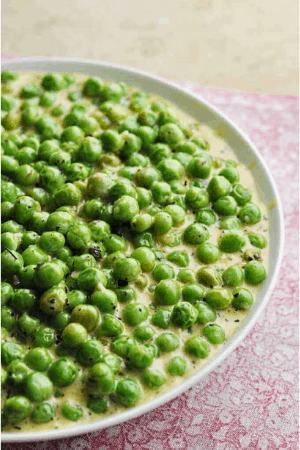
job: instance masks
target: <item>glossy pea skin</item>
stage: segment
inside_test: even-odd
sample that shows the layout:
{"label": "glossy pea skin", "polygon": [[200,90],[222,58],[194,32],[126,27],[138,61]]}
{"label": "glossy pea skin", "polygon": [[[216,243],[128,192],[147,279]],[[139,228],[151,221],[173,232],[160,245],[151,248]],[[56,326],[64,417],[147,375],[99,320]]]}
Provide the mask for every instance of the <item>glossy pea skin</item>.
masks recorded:
{"label": "glossy pea skin", "polygon": [[245,268],[245,279],[249,284],[256,285],[262,282],[266,278],[267,274],[267,273],[266,269],[262,263],[253,260],[253,261],[248,262]]}
{"label": "glossy pea skin", "polygon": [[238,218],[244,223],[249,224],[254,224],[260,221],[261,219],[261,212],[259,208],[255,204],[251,203],[247,203],[247,204],[243,206],[240,210],[238,214]]}
{"label": "glossy pea skin", "polygon": [[12,284],[6,283],[8,282],[1,281],[1,305],[5,305],[12,297],[13,293],[13,289],[11,285]]}
{"label": "glossy pea skin", "polygon": [[205,294],[205,300],[208,304],[210,306],[215,309],[223,309],[227,308],[230,304],[232,300],[232,294],[227,290],[223,288],[215,288],[208,290]]}
{"label": "glossy pea skin", "polygon": [[225,177],[221,176],[213,176],[209,182],[207,190],[209,195],[213,201],[217,201],[220,198],[228,194],[231,190],[231,184]]}
{"label": "glossy pea skin", "polygon": [[208,228],[204,225],[197,223],[195,223],[190,225],[185,229],[184,234],[184,239],[186,242],[194,245],[201,244],[209,239],[210,236]]}
{"label": "glossy pea skin", "polygon": [[137,402],[139,399],[141,395],[141,389],[139,384],[137,380],[133,378],[128,377],[122,379],[118,381],[116,389],[116,394],[119,401],[122,405],[127,406],[134,406]]}
{"label": "glossy pea skin", "polygon": [[64,276],[64,271],[59,265],[52,262],[44,263],[37,267],[34,277],[34,281],[37,287],[43,290],[48,289],[58,284],[63,280]]}
{"label": "glossy pea skin", "polygon": [[16,315],[13,309],[7,306],[5,306],[1,308],[1,326],[6,330],[10,330],[15,326],[16,320]]}
{"label": "glossy pea skin", "polygon": [[122,287],[117,289],[116,288],[114,292],[116,293],[118,300],[121,303],[128,303],[133,300],[136,300],[137,298],[137,294],[135,289],[131,286],[125,286],[127,287]]}
{"label": "glossy pea skin", "polygon": [[205,189],[197,188],[199,187],[193,186],[195,187],[190,187],[187,191],[185,195],[185,200],[187,205],[191,208],[195,210],[208,206],[209,202],[209,197]]}
{"label": "glossy pea skin", "polygon": [[129,367],[133,367],[140,370],[146,369],[146,368],[151,366],[153,362],[154,358],[154,356],[153,349],[143,344],[139,345],[134,345],[129,349],[127,357],[127,361],[129,365]]}
{"label": "glossy pea skin", "polygon": [[149,325],[140,325],[135,329],[133,333],[133,337],[139,341],[142,342],[148,341],[152,339],[155,333],[154,329]]}
{"label": "glossy pea skin", "polygon": [[21,254],[15,251],[8,250],[4,250],[1,254],[1,259],[2,273],[4,277],[9,276],[11,276],[19,273],[22,269],[24,264],[23,261]]}
{"label": "glossy pea skin", "polygon": [[91,366],[99,362],[100,362],[101,358],[103,354],[103,347],[100,341],[92,339],[93,340],[88,340],[81,344],[78,350],[77,354],[77,358],[80,364],[84,365],[85,366]]}
{"label": "glossy pea skin", "polygon": [[122,336],[117,336],[115,340],[112,343],[110,347],[111,351],[115,353],[119,356],[123,358],[127,357],[131,348],[137,344],[136,340],[132,337],[128,335],[120,335]]}
{"label": "glossy pea skin", "polygon": [[100,315],[99,312],[98,308],[92,305],[86,304],[76,306],[72,311],[71,316],[71,322],[77,323],[82,325],[88,332],[90,332],[95,329],[98,323]]}
{"label": "glossy pea skin", "polygon": [[183,269],[179,271],[177,275],[177,280],[182,283],[192,283],[196,281],[195,275],[193,271],[188,269]]}
{"label": "glossy pea skin", "polygon": [[92,395],[98,396],[111,394],[115,388],[115,379],[114,374],[110,367],[103,363],[96,363],[90,370],[88,378],[88,392]]}
{"label": "glossy pea skin", "polygon": [[116,294],[113,290],[105,289],[100,291],[98,290],[94,291],[91,296],[91,303],[98,308],[98,310],[102,313],[107,314],[114,314],[116,311],[118,299]]}
{"label": "glossy pea skin", "polygon": [[31,419],[36,423],[45,423],[50,421],[55,415],[55,410],[52,405],[48,402],[42,402],[34,408],[31,415]]}
{"label": "glossy pea skin", "polygon": [[164,373],[161,370],[157,369],[152,369],[150,368],[145,371],[142,376],[142,383],[146,386],[151,389],[157,389],[162,386],[165,382],[166,381],[166,377]]}
{"label": "glossy pea skin", "polygon": [[180,267],[187,267],[189,264],[189,258],[186,252],[178,250],[175,250],[168,255],[167,260],[171,262]]}
{"label": "glossy pea skin", "polygon": [[85,327],[79,323],[74,322],[67,325],[64,329],[62,335],[62,341],[65,346],[69,348],[76,348],[84,342],[87,338],[88,337],[88,333]]}
{"label": "glossy pea skin", "polygon": [[10,422],[19,422],[23,420],[30,415],[32,409],[32,405],[29,399],[24,396],[19,395],[10,398],[5,402],[4,409],[4,417]]}
{"label": "glossy pea skin", "polygon": [[157,327],[164,329],[168,329],[170,325],[172,312],[170,309],[166,308],[161,308],[153,314],[151,318],[151,323]]}
{"label": "glossy pea skin", "polygon": [[79,276],[77,282],[78,280],[78,285],[81,290],[89,292],[93,291],[97,286],[98,285],[102,285],[105,287],[107,283],[107,280],[104,273],[100,270],[96,268],[92,267],[89,267],[82,271]]}
{"label": "glossy pea skin", "polygon": [[48,373],[50,378],[55,385],[60,386],[67,386],[72,384],[76,379],[78,375],[78,370],[75,363],[71,359],[66,357],[62,357],[53,362],[50,368]]}
{"label": "glossy pea skin", "polygon": [[66,305],[67,298],[66,293],[64,289],[59,287],[52,287],[43,293],[40,299],[40,307],[43,312],[48,315],[52,316],[62,312]]}
{"label": "glossy pea skin", "polygon": [[37,296],[35,291],[30,289],[17,289],[13,294],[11,300],[11,306],[18,312],[30,311],[33,307],[35,304],[37,300]]}
{"label": "glossy pea skin", "polygon": [[170,360],[167,365],[166,369],[169,375],[174,376],[183,376],[187,369],[187,362],[185,358],[180,356],[175,356],[170,359]]}
{"label": "glossy pea skin", "polygon": [[37,347],[28,352],[26,355],[25,359],[25,363],[32,369],[41,372],[43,372],[47,370],[52,361],[52,359],[50,354],[45,348],[41,348]]}
{"label": "glossy pea skin", "polygon": [[167,279],[171,279],[175,278],[175,272],[172,266],[168,264],[164,263],[160,263],[155,266],[155,267],[152,274],[154,279],[159,282],[159,281]]}
{"label": "glossy pea skin", "polygon": [[222,252],[230,253],[234,253],[239,251],[241,250],[244,245],[245,247],[246,241],[244,235],[239,231],[230,231],[226,233],[221,237],[219,242],[219,246]]}
{"label": "glossy pea skin", "polygon": [[163,280],[158,283],[155,289],[155,299],[158,304],[163,305],[173,305],[179,301],[181,293],[180,286],[176,281],[171,280],[167,279],[168,280]]}
{"label": "glossy pea skin", "polygon": [[155,264],[155,257],[153,252],[149,248],[145,247],[140,247],[133,251],[133,252],[130,257],[135,259],[140,263],[142,271],[146,272],[150,272],[153,268]]}
{"label": "glossy pea skin", "polygon": [[42,373],[38,372],[32,372],[25,378],[24,383],[24,391],[27,397],[31,400],[35,402],[40,402],[48,399],[52,396],[53,392],[53,385],[49,377]]}
{"label": "glossy pea skin", "polygon": [[178,337],[174,334],[169,332],[165,332],[161,334],[156,338],[155,342],[159,349],[163,352],[170,352],[175,350],[180,347],[178,346],[180,345]]}
{"label": "glossy pea skin", "polygon": [[205,264],[210,264],[214,263],[219,260],[221,253],[219,249],[213,244],[209,242],[206,242],[198,246],[197,253],[197,255],[200,261]]}
{"label": "glossy pea skin", "polygon": [[31,371],[30,369],[23,361],[19,360],[14,360],[8,365],[7,370],[7,372],[8,380],[14,384],[15,385],[21,385],[24,381],[27,376]]}
{"label": "glossy pea skin", "polygon": [[192,283],[185,286],[182,289],[182,296],[184,301],[187,302],[194,304],[197,301],[202,300],[205,292],[205,289],[201,285],[194,283]]}
{"label": "glossy pea skin", "polygon": [[243,270],[240,266],[236,265],[235,266],[231,266],[226,269],[222,274],[222,278],[225,285],[228,286],[234,286],[232,287],[238,286],[242,284],[244,280],[244,272]]}
{"label": "glossy pea skin", "polygon": [[110,314],[105,314],[102,319],[102,322],[98,330],[98,334],[100,337],[103,336],[107,336],[114,337],[122,334],[124,327],[121,321],[120,321],[114,316]]}
{"label": "glossy pea skin", "polygon": [[197,318],[197,322],[201,324],[205,324],[209,322],[213,322],[216,318],[216,314],[213,308],[209,306],[206,302],[202,301],[197,301],[194,305],[194,306],[198,313]]}
{"label": "glossy pea skin", "polygon": [[143,304],[137,302],[133,302],[131,303],[125,307],[124,312],[124,319],[125,323],[131,326],[135,326],[146,320],[149,314],[148,308]]}
{"label": "glossy pea skin", "polygon": [[248,233],[248,238],[251,244],[255,247],[262,249],[266,247],[267,246],[267,242],[266,238],[262,235],[254,233]]}
{"label": "glossy pea skin", "polygon": [[193,356],[201,359],[205,359],[209,354],[210,350],[209,348],[209,344],[202,338],[198,336],[193,336],[195,337],[190,338],[185,344],[184,348],[187,353]]}
{"label": "glossy pea skin", "polygon": [[210,343],[215,344],[222,344],[225,340],[225,333],[224,329],[220,326],[216,324],[208,324],[210,325],[206,325],[203,329],[203,333],[204,335]]}
{"label": "glossy pea skin", "polygon": [[171,316],[171,322],[176,326],[183,329],[191,328],[196,321],[198,316],[198,312],[197,310],[191,303],[187,302],[178,302],[173,308]]}
{"label": "glossy pea skin", "polygon": [[69,420],[76,421],[80,420],[83,416],[83,412],[82,408],[74,406],[67,402],[64,402],[62,406],[62,412],[63,416]]}
{"label": "glossy pea skin", "polygon": [[233,196],[227,195],[228,196],[223,196],[216,201],[213,206],[213,208],[216,212],[217,214],[227,216],[235,215],[237,211],[237,204]]}
{"label": "glossy pea skin", "polygon": [[119,259],[115,262],[114,267],[114,273],[117,279],[129,282],[135,280],[138,276],[141,270],[141,266],[140,264],[136,259],[132,258],[128,258],[124,259]]}
{"label": "glossy pea skin", "polygon": [[250,309],[254,302],[253,294],[248,289],[244,288],[236,288],[233,292],[233,297],[232,306],[237,309],[240,310],[246,310]]}
{"label": "glossy pea skin", "polygon": [[55,342],[55,338],[56,338],[54,329],[50,327],[40,327],[36,332],[34,337],[35,341],[35,344],[39,347],[48,348],[53,346]]}

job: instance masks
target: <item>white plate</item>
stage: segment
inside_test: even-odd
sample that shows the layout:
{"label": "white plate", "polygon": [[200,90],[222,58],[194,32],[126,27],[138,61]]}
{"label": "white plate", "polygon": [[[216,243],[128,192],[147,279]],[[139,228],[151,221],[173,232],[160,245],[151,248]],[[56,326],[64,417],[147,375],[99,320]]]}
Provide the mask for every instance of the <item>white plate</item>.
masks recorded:
{"label": "white plate", "polygon": [[[247,165],[255,161],[257,162],[251,170],[255,179],[259,180],[257,187],[259,197],[268,206],[272,200],[276,199],[276,206],[270,212],[270,261],[268,277],[263,284],[255,303],[244,324],[226,344],[220,352],[198,373],[196,373],[168,392],[140,406],[132,408],[118,414],[74,427],[49,431],[25,433],[2,433],[2,442],[26,441],[43,440],[68,437],[103,429],[137,417],[173,399],[191,387],[202,379],[228,356],[246,336],[254,325],[266,304],[274,287],[282,258],[284,241],[284,222],[281,202],[273,179],[264,161],[253,144],[235,124],[216,108],[204,100],[197,97],[174,84],[159,77],[137,70],[105,62],[66,58],[24,58],[16,60],[10,60],[2,63],[2,70],[23,70],[53,72],[80,72],[110,80],[124,81],[145,91],[157,94],[176,104],[184,111],[199,121],[207,124],[215,129],[221,126],[225,141],[236,153],[241,161]],[[195,108],[195,103],[200,106]]]}

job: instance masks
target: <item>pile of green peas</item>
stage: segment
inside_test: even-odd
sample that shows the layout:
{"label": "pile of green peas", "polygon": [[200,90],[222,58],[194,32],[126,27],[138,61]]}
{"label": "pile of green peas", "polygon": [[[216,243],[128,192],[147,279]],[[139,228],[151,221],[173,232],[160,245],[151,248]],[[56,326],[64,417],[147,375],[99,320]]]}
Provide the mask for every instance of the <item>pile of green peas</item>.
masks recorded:
{"label": "pile of green peas", "polygon": [[[175,112],[162,100],[152,100],[148,93],[131,90],[124,82],[108,83],[97,77],[87,77],[80,82],[71,74],[41,74],[25,85],[17,72],[3,72],[1,105],[2,221],[2,281],[1,285],[2,349],[1,383],[4,389],[3,426],[19,426],[23,420],[44,424],[61,415],[69,421],[80,421],[88,410],[98,415],[107,412],[114,403],[127,407],[134,406],[143,397],[143,389],[157,390],[166,383],[167,377],[182,377],[187,371],[191,360],[208,358],[211,346],[223,344],[226,340],[224,329],[216,321],[218,310],[249,310],[255,300],[250,288],[263,282],[267,274],[260,252],[268,245],[265,236],[251,231],[251,227],[263,220],[259,207],[251,201],[252,193],[240,180],[237,163],[210,156],[209,144],[201,135],[198,126],[181,124]],[[57,402],[65,389],[74,383],[86,392],[86,405],[79,405],[66,401],[59,407]],[[239,262],[224,269],[219,267],[218,262],[228,255],[240,255]],[[220,235],[217,245],[211,242],[211,227],[218,227]],[[165,371],[155,368],[155,360],[161,357],[165,359]],[[187,248],[192,248],[197,266],[195,271]],[[187,330],[183,341],[175,331]]]}

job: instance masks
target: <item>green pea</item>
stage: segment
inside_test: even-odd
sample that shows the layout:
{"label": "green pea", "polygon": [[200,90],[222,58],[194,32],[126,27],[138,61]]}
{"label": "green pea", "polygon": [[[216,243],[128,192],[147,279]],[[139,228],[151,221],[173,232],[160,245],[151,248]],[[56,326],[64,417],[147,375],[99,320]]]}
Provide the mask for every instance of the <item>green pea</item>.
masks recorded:
{"label": "green pea", "polygon": [[237,309],[240,310],[246,310],[250,309],[254,302],[253,294],[248,289],[242,288],[236,288],[233,292],[233,297],[232,306]]}
{"label": "green pea", "polygon": [[185,358],[180,356],[175,356],[170,359],[170,360],[167,366],[167,371],[169,375],[174,376],[183,376],[187,369],[187,362]]}
{"label": "green pea", "polygon": [[156,338],[155,342],[161,352],[170,352],[175,350],[179,347],[180,343],[178,337],[174,334],[169,332],[165,332],[161,334]]}
{"label": "green pea", "polygon": [[222,274],[222,277],[223,281],[226,286],[238,286],[242,284],[244,279],[244,274],[243,270],[240,266],[236,265],[228,267]]}
{"label": "green pea", "polygon": [[235,200],[232,196],[227,195],[220,198],[214,203],[213,207],[216,212],[220,215],[230,216],[236,214],[237,210],[237,204]]}
{"label": "green pea", "polygon": [[113,337],[122,334],[123,330],[123,325],[117,318],[112,315],[108,314],[107,314],[103,316],[101,325],[100,326],[98,330],[98,335],[101,336],[109,336]]}
{"label": "green pea", "polygon": [[1,362],[5,365],[9,365],[12,361],[17,360],[23,359],[23,358],[25,354],[26,350],[18,344],[11,342],[5,342],[1,344]]}
{"label": "green pea", "polygon": [[224,329],[220,326],[216,324],[208,324],[210,325],[206,325],[203,329],[203,333],[204,335],[210,343],[215,344],[222,344],[225,340],[225,333]]}
{"label": "green pea", "polygon": [[99,311],[97,307],[90,305],[83,304],[76,306],[72,311],[71,318],[71,322],[79,323],[80,324],[89,332],[95,329],[98,323],[99,319]]}
{"label": "green pea", "polygon": [[161,387],[165,382],[166,381],[166,377],[164,373],[161,370],[157,369],[152,369],[150,368],[145,371],[142,376],[142,381],[144,385],[151,389],[157,389]]}
{"label": "green pea", "polygon": [[24,85],[21,92],[21,97],[24,98],[31,98],[36,97],[40,95],[41,91],[40,87],[39,87],[32,83],[31,83]]}
{"label": "green pea", "polygon": [[206,207],[209,203],[209,198],[207,193],[204,189],[196,187],[192,187],[187,190],[187,191],[185,195],[185,200],[188,206],[189,206],[193,209],[198,209]]}
{"label": "green pea", "polygon": [[205,292],[204,288],[201,285],[193,283],[192,284],[188,284],[188,285],[183,287],[182,292],[183,301],[188,302],[193,304],[197,301],[202,300]]}
{"label": "green pea", "polygon": [[107,281],[106,277],[102,271],[98,269],[93,267],[89,267],[82,271],[79,275],[77,280],[78,282],[79,289],[83,290],[84,291],[91,292],[97,288],[97,286],[102,285],[105,287],[107,283]]}
{"label": "green pea", "polygon": [[225,177],[221,176],[213,176],[209,183],[207,190],[209,195],[213,201],[215,201],[222,197],[228,195],[231,189],[231,183]]}
{"label": "green pea", "polygon": [[18,395],[10,398],[5,402],[4,409],[4,416],[8,421],[15,422],[19,422],[23,420],[30,415],[32,409],[32,405],[29,399],[23,396]]}
{"label": "green pea", "polygon": [[114,267],[114,272],[116,277],[121,280],[129,282],[135,280],[138,276],[141,270],[141,266],[140,264],[136,259],[132,258],[127,258],[125,259],[119,259],[115,262]]}
{"label": "green pea", "polygon": [[62,406],[62,412],[63,416],[69,420],[76,421],[80,420],[83,416],[83,412],[82,408],[74,406],[67,402],[64,402]]}
{"label": "green pea", "polygon": [[153,338],[154,334],[155,333],[153,328],[149,325],[140,325],[135,329],[133,333],[133,337],[139,341],[143,342],[151,340]]}
{"label": "green pea", "polygon": [[52,321],[52,325],[57,331],[62,332],[70,322],[71,316],[68,312],[64,311],[61,311],[61,312],[53,316]]}
{"label": "green pea", "polygon": [[36,265],[40,263],[45,263],[48,261],[48,257],[46,253],[40,249],[37,245],[29,245],[26,250],[23,251],[22,256],[24,263],[25,266],[34,265]]}
{"label": "green pea", "polygon": [[117,300],[117,296],[114,291],[107,289],[105,289],[100,291],[98,290],[94,291],[91,296],[91,303],[98,308],[100,312],[105,314],[110,313],[108,314],[113,314],[116,312],[117,304],[118,298]]}
{"label": "green pea", "polygon": [[226,230],[231,230],[235,229],[239,230],[241,226],[241,222],[237,217],[233,216],[229,216],[221,219],[220,223],[220,227]]}
{"label": "green pea", "polygon": [[231,193],[232,197],[237,201],[238,206],[242,206],[249,202],[251,200],[252,196],[252,195],[251,191],[247,189],[244,185],[237,183],[235,183],[232,188],[232,192]]}
{"label": "green pea", "polygon": [[79,272],[84,270],[87,268],[96,266],[96,262],[95,258],[92,255],[84,254],[73,258],[73,262],[72,260],[71,264],[69,260],[69,265],[71,270],[79,271]]}
{"label": "green pea", "polygon": [[105,364],[110,367],[114,374],[118,373],[120,368],[120,359],[115,355],[111,353],[103,353],[100,358],[99,362],[101,362]]}
{"label": "green pea", "polygon": [[53,385],[51,381],[48,376],[39,372],[32,372],[25,378],[24,383],[24,391],[27,397],[31,400],[35,402],[40,402],[48,399],[52,396],[53,392]]}
{"label": "green pea", "polygon": [[148,367],[153,363],[154,357],[153,349],[143,344],[139,345],[133,345],[129,350],[127,358],[128,364],[133,367],[140,370],[146,369]]}
{"label": "green pea", "polygon": [[104,86],[104,82],[101,78],[97,77],[89,77],[85,82],[83,88],[83,94],[89,97],[94,97],[100,94],[100,93]]}
{"label": "green pea", "polygon": [[71,359],[66,357],[62,357],[52,363],[49,370],[49,376],[53,383],[58,386],[67,386],[72,384],[77,378],[78,374],[78,370],[75,363]]}
{"label": "green pea", "polygon": [[209,232],[206,226],[198,223],[195,223],[190,225],[185,229],[184,234],[184,240],[189,243],[194,245],[199,244],[201,244],[208,240],[210,236]]}
{"label": "green pea", "polygon": [[174,306],[171,316],[171,322],[176,326],[183,329],[187,328],[191,328],[196,321],[197,320],[198,312],[191,303],[187,302],[180,302]]}
{"label": "green pea", "polygon": [[209,345],[204,339],[198,336],[195,336],[191,338],[186,342],[184,347],[186,352],[191,355],[198,358],[203,359],[207,358],[209,354],[210,350]]}
{"label": "green pea", "polygon": [[163,305],[173,305],[177,303],[179,301],[181,293],[180,286],[177,282],[172,280],[166,279],[160,281],[157,285],[155,289],[155,299],[158,304]]}
{"label": "green pea", "polygon": [[22,361],[18,360],[14,360],[8,365],[7,370],[7,372],[8,380],[14,384],[15,385],[21,385],[24,381],[27,376],[31,371],[27,365]]}
{"label": "green pea", "polygon": [[103,243],[105,248],[108,253],[123,252],[127,249],[127,245],[128,245],[125,239],[124,238],[114,234],[110,234],[112,235],[107,236],[103,239]]}
{"label": "green pea", "polygon": [[[88,335],[87,331],[85,327],[79,323],[69,323],[64,329],[62,335],[62,341],[65,346],[69,348],[76,348],[78,347],[87,339]],[[76,308],[80,308],[80,305],[79,307]]]}
{"label": "green pea", "polygon": [[111,394],[115,388],[115,379],[114,374],[110,367],[103,363],[96,363],[91,369],[89,373],[88,382],[88,390],[89,394],[98,396]]}
{"label": "green pea", "polygon": [[89,399],[87,406],[91,411],[97,414],[99,414],[105,412],[108,408],[108,404],[106,400],[105,399],[97,398],[93,398]]}
{"label": "green pea", "polygon": [[22,334],[26,336],[35,334],[40,324],[40,320],[36,318],[30,316],[26,313],[24,313],[18,318],[17,322],[18,328],[21,332]]}
{"label": "green pea", "polygon": [[153,248],[154,246],[154,240],[151,233],[147,232],[143,232],[136,235],[133,239],[133,243],[135,247],[146,247]]}
{"label": "green pea", "polygon": [[232,295],[228,290],[221,288],[214,288],[209,290],[205,293],[205,297],[204,299],[208,304],[210,306],[215,309],[224,309],[228,307],[231,304],[232,300]]}
{"label": "green pea", "polygon": [[236,168],[232,166],[229,165],[220,171],[219,174],[220,175],[224,177],[233,184],[238,182],[240,177],[239,178],[239,174]]}
{"label": "green pea", "polygon": [[183,172],[184,170],[182,165],[179,161],[169,158],[165,158],[159,163],[157,167],[158,169],[162,174],[164,180],[168,182],[179,179],[183,176]]}
{"label": "green pea", "polygon": [[118,381],[116,389],[116,394],[119,401],[122,405],[127,406],[134,406],[137,402],[139,399],[141,395],[141,389],[139,384],[138,381],[132,378],[127,377],[122,379]]}
{"label": "green pea", "polygon": [[129,196],[123,196],[117,200],[114,204],[113,209],[113,215],[115,219],[122,222],[126,222],[132,220],[135,215],[138,214],[139,210],[139,206],[136,200],[133,198]]}
{"label": "green pea", "polygon": [[52,262],[44,263],[37,267],[34,277],[34,281],[37,286],[41,289],[45,290],[60,283],[64,277],[64,273],[62,268],[59,265]]}
{"label": "green pea", "polygon": [[149,312],[146,306],[141,303],[136,302],[132,302],[125,307],[124,312],[124,320],[128,325],[133,326],[139,325],[142,322],[146,320],[149,314]]}
{"label": "green pea", "polygon": [[12,330],[15,325],[16,321],[16,317],[15,313],[13,309],[7,306],[5,306],[1,308],[1,326],[6,330]]}
{"label": "green pea", "polygon": [[266,279],[267,273],[266,269],[263,264],[257,261],[251,261],[246,265],[245,270],[245,279],[249,284],[256,285],[260,283]]}
{"label": "green pea", "polygon": [[51,73],[46,75],[45,75],[42,80],[41,84],[44,89],[48,91],[58,91],[62,90],[65,86],[65,81],[63,75],[62,75],[58,73]]}
{"label": "green pea", "polygon": [[11,306],[18,312],[22,312],[31,310],[36,303],[37,299],[37,295],[36,294],[33,290],[27,289],[17,289],[13,294],[11,301]]}
{"label": "green pea", "polygon": [[53,346],[56,338],[54,329],[50,327],[40,327],[36,332],[34,337],[35,341],[35,345],[39,347],[48,348]]}
{"label": "green pea", "polygon": [[51,107],[55,102],[57,97],[56,96],[55,92],[44,92],[41,96],[39,101],[39,105],[46,108]]}
{"label": "green pea", "polygon": [[254,224],[260,221],[261,219],[261,212],[259,208],[255,204],[251,203],[247,203],[246,205],[241,208],[238,214],[239,219],[244,223],[249,224]]}
{"label": "green pea", "polygon": [[183,208],[177,205],[169,205],[165,208],[165,212],[169,214],[171,216],[172,220],[172,226],[177,227],[181,226],[185,221],[185,212]]}
{"label": "green pea", "polygon": [[177,280],[182,283],[193,283],[196,281],[194,272],[191,270],[187,269],[183,269],[179,271],[177,275]]}
{"label": "green pea", "polygon": [[136,345],[136,341],[131,336],[127,335],[121,335],[116,338],[112,343],[110,347],[111,351],[115,353],[119,356],[125,358],[127,357],[131,348]]}
{"label": "green pea", "polygon": [[125,286],[127,287],[122,287],[114,290],[120,303],[128,303],[133,300],[136,300],[137,298],[137,294],[135,289],[131,286]]}
{"label": "green pea", "polygon": [[145,272],[150,272],[153,268],[155,264],[155,257],[153,253],[150,248],[144,247],[140,247],[133,251],[132,255],[131,253],[131,258],[133,258],[137,260],[140,264],[141,265],[141,269]]}
{"label": "green pea", "polygon": [[261,235],[254,233],[248,233],[248,237],[251,244],[255,247],[262,249],[266,247],[267,246],[267,242],[266,238],[262,235]]}
{"label": "green pea", "polygon": [[187,267],[189,264],[189,258],[186,252],[177,250],[176,250],[172,252],[167,256],[167,260],[175,264],[180,267]]}
{"label": "green pea", "polygon": [[234,253],[239,251],[241,250],[244,245],[245,247],[246,241],[244,235],[239,231],[229,231],[222,236],[219,242],[219,246],[222,252],[230,253]]}
{"label": "green pea", "polygon": [[212,164],[211,158],[207,155],[205,153],[201,153],[200,155],[193,158],[192,158],[187,167],[187,170],[190,176],[194,178],[207,179],[209,176],[211,172]]}
{"label": "green pea", "polygon": [[153,223],[153,219],[154,220],[152,216],[146,213],[145,214],[141,214],[137,215],[131,220],[131,224],[130,225],[133,231],[137,232],[141,232],[145,231],[151,227]]}
{"label": "green pea", "polygon": [[178,126],[172,123],[166,123],[160,127],[159,134],[159,138],[164,142],[171,146],[171,147],[179,145],[183,140],[184,139],[184,135],[183,133]]}
{"label": "green pea", "polygon": [[45,423],[50,421],[55,415],[55,410],[51,404],[47,402],[43,402],[36,406],[33,410],[31,415],[31,419],[36,423]]}
{"label": "green pea", "polygon": [[197,320],[197,322],[201,324],[205,324],[209,322],[213,322],[216,318],[216,314],[213,308],[211,308],[208,304],[203,301],[197,301],[194,305],[198,313]]}
{"label": "green pea", "polygon": [[6,283],[8,282],[1,281],[1,305],[4,305],[9,302],[9,301],[12,297],[13,293],[13,289],[11,285],[12,284]]}
{"label": "green pea", "polygon": [[32,369],[41,372],[43,372],[47,370],[52,361],[52,359],[48,351],[44,348],[42,348],[36,347],[28,352],[26,355],[25,359],[25,363]]}
{"label": "green pea", "polygon": [[35,201],[31,198],[27,196],[20,196],[16,202],[14,206],[13,216],[16,221],[22,224],[24,224],[28,222],[35,212],[40,210],[40,206],[38,202]]}

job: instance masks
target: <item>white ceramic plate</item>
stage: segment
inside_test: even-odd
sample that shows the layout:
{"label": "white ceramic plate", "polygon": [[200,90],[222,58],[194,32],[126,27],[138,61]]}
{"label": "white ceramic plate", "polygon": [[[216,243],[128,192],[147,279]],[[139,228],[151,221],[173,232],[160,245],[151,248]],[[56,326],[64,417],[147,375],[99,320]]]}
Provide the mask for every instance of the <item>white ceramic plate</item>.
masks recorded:
{"label": "white ceramic plate", "polygon": [[230,121],[225,115],[205,101],[195,96],[174,84],[159,77],[137,70],[109,63],[87,60],[63,58],[21,58],[23,59],[5,61],[2,65],[2,70],[22,70],[52,72],[80,72],[110,80],[124,81],[147,92],[157,94],[176,104],[184,111],[200,122],[208,124],[211,128],[218,129],[221,125],[225,140],[236,153],[241,161],[247,165],[256,161],[251,170],[255,179],[258,180],[257,188],[259,196],[268,207],[271,201],[276,201],[276,206],[270,212],[270,263],[268,276],[261,289],[255,303],[244,324],[226,344],[223,348],[200,372],[196,373],[168,392],[140,406],[132,408],[118,414],[74,427],[43,432],[21,433],[2,433],[2,442],[45,440],[57,438],[63,438],[99,430],[131,419],[141,415],[173,399],[202,379],[219,364],[236,348],[249,332],[257,320],[268,300],[275,284],[283,254],[284,234],[284,222],[281,202],[273,179],[264,161],[255,147],[239,128]]}

